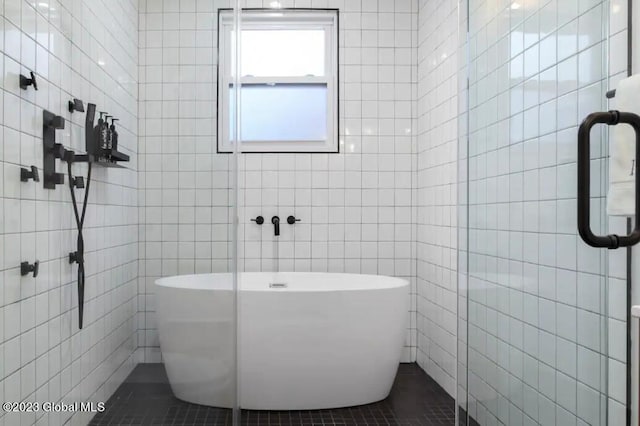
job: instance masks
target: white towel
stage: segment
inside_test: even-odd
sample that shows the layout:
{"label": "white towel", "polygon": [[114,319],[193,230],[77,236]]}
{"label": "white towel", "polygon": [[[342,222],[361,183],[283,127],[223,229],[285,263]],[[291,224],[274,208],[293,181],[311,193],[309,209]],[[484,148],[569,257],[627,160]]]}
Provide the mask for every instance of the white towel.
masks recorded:
{"label": "white towel", "polygon": [[[635,135],[634,129],[626,124],[618,124],[612,128],[610,146],[610,169],[609,176],[610,184],[607,205],[607,214],[615,216],[631,216],[635,215]],[[622,112],[632,112],[640,115],[640,105],[638,101],[640,93],[640,75],[635,75],[619,82],[615,96],[615,109]]]}

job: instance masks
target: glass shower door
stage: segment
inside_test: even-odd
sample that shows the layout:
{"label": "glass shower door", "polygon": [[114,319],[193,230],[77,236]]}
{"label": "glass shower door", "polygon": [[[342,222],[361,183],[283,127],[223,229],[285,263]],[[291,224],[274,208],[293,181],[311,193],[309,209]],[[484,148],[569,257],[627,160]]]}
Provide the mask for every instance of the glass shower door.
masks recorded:
{"label": "glass shower door", "polygon": [[[625,421],[626,391],[626,317],[616,317],[615,312],[624,312],[625,249],[614,252],[587,246],[577,233],[577,136],[579,124],[589,113],[608,110],[606,94],[613,79],[626,75],[626,69],[609,69],[609,57],[610,46],[609,13],[626,13],[618,3],[613,8],[609,1],[517,1],[461,1],[461,57],[467,73],[461,73],[460,155],[459,314],[458,399],[460,424],[622,425]],[[591,226],[596,234],[605,235],[625,221],[606,216],[608,133],[605,125],[591,132]]]}

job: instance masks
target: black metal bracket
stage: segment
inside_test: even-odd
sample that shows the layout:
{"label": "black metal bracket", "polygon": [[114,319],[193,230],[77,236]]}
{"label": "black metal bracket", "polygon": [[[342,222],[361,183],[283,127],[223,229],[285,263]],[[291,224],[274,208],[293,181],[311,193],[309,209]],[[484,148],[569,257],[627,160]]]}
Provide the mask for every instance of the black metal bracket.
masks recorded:
{"label": "black metal bracket", "polygon": [[65,125],[65,121],[63,117],[54,114],[46,110],[43,110],[43,169],[44,181],[43,186],[47,189],[55,189],[56,185],[64,183],[64,174],[56,172],[56,158],[62,158],[66,151],[62,145],[56,143],[56,135],[55,131],[58,129],[64,129]]}
{"label": "black metal bracket", "polygon": [[21,268],[21,275],[24,276],[30,274],[28,273],[32,273],[34,278],[38,276],[39,270],[39,261],[36,260],[33,264],[31,264],[27,262],[22,262],[20,266]]}
{"label": "black metal bracket", "polygon": [[21,168],[20,173],[20,179],[22,182],[26,182],[31,179],[33,179],[35,183],[40,181],[39,174],[37,167],[32,165],[30,168],[31,169]]}
{"label": "black metal bracket", "polygon": [[596,124],[604,124],[608,125],[629,124],[634,128],[636,139],[636,158],[640,158],[640,116],[628,112],[610,111],[608,112],[598,112],[588,115],[580,125],[578,133],[577,176],[577,216],[579,234],[586,244],[595,247],[614,249],[621,247],[630,247],[640,242],[640,197],[637,193],[640,189],[640,170],[636,161],[635,170],[635,184],[636,188],[635,211],[635,227],[627,236],[619,236],[614,234],[602,236],[597,236],[592,232],[590,224],[590,146],[591,140],[590,136],[591,130]]}
{"label": "black metal bracket", "polygon": [[80,256],[78,252],[78,251],[74,252],[70,252],[69,255],[69,264],[80,263]]}
{"label": "black metal bracket", "polygon": [[81,176],[77,176],[69,183],[74,187],[79,189],[83,189],[85,186],[84,182],[84,178]]}
{"label": "black metal bracket", "polygon": [[35,90],[38,90],[38,86],[37,84],[36,77],[33,71],[30,71],[30,78],[20,74],[20,88],[24,90],[27,90],[29,86],[33,86]]}

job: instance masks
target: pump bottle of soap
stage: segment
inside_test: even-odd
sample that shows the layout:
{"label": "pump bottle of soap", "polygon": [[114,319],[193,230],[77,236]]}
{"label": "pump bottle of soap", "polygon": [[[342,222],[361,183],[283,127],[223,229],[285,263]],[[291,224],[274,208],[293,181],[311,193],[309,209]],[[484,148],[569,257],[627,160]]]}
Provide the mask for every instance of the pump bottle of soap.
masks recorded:
{"label": "pump bottle of soap", "polygon": [[108,145],[108,138],[109,126],[105,119],[103,119],[103,115],[108,114],[105,112],[100,112],[100,117],[98,122],[99,142],[99,146],[101,150],[106,150]]}
{"label": "pump bottle of soap", "polygon": [[104,125],[106,129],[106,135],[107,133],[106,140],[105,150],[111,151],[111,144],[112,146],[111,139],[112,135],[109,123],[109,119],[113,117],[109,115],[105,115],[105,121]]}
{"label": "pump bottle of soap", "polygon": [[110,128],[110,136],[111,134],[109,149],[115,151],[117,151],[118,147],[118,132],[116,131],[115,122],[119,120],[120,119],[112,118],[112,122]]}

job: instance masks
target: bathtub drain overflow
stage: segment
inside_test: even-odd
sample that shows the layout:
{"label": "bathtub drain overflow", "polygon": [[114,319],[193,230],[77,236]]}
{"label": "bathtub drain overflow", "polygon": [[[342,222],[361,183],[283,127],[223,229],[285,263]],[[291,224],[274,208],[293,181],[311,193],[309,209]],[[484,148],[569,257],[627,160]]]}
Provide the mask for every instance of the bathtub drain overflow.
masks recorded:
{"label": "bathtub drain overflow", "polygon": [[270,283],[269,286],[271,288],[286,288],[289,286],[285,283]]}

